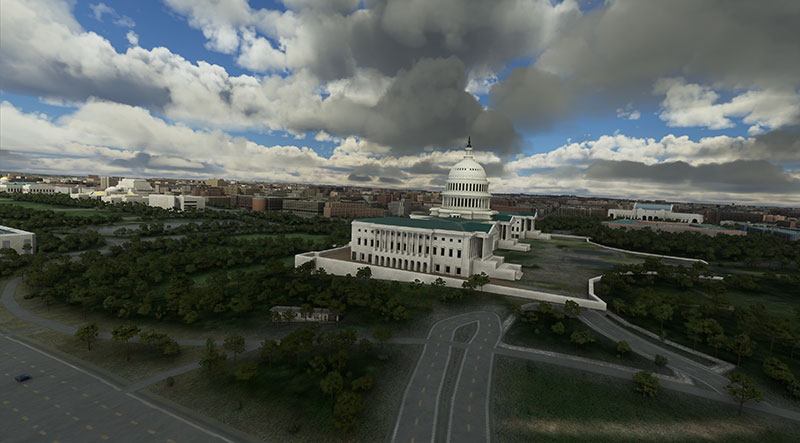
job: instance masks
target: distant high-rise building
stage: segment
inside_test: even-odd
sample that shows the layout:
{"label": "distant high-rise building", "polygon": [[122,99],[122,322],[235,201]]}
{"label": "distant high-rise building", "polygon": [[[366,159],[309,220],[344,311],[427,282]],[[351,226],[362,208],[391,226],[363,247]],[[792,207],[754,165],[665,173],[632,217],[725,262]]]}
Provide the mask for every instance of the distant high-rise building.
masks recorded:
{"label": "distant high-rise building", "polygon": [[100,187],[104,189],[113,186],[117,185],[119,183],[120,177],[101,177],[100,180]]}
{"label": "distant high-rise building", "polygon": [[209,186],[216,187],[223,187],[227,185],[227,183],[224,179],[212,178],[213,179],[209,179],[205,180],[205,184]]}

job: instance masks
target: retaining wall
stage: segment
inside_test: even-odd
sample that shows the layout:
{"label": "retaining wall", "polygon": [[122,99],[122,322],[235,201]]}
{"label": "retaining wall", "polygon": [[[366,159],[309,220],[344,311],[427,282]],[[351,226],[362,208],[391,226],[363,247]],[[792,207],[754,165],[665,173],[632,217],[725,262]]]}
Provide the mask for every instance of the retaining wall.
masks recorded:
{"label": "retaining wall", "polygon": [[[326,251],[316,251],[295,255],[295,267],[299,266],[309,261],[314,261],[315,268],[323,268],[326,272],[336,275],[356,275],[359,268],[370,267],[373,278],[381,280],[393,280],[407,282],[418,280],[428,284],[440,278],[445,282],[446,286],[460,289],[465,280],[441,275],[430,274],[372,265],[326,257],[324,253],[336,252],[337,248]],[[544,301],[557,304],[563,304],[568,300],[574,301],[583,308],[606,311],[606,303],[597,297],[590,293],[589,299],[572,297],[515,287],[493,284],[483,285],[482,291],[531,300]]]}

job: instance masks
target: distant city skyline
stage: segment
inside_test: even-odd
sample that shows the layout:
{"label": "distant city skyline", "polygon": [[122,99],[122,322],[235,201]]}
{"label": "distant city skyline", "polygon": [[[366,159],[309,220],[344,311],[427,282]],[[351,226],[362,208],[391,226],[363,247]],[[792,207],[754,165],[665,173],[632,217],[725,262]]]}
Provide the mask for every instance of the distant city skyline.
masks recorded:
{"label": "distant city skyline", "polygon": [[4,0],[0,17],[0,169],[47,174],[230,179],[393,188],[442,189],[444,172],[462,158],[467,136],[472,136],[476,159],[485,166],[494,193],[562,194],[675,201],[800,206],[800,40],[788,38],[800,27],[800,5],[790,1],[745,2],[537,1],[467,1],[413,2],[413,8],[391,1],[269,1],[151,0],[132,2]]}

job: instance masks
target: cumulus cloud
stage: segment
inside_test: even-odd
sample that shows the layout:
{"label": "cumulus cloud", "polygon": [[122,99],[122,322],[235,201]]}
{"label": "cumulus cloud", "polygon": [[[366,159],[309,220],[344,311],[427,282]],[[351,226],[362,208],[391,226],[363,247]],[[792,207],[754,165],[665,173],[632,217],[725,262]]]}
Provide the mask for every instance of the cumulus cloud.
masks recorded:
{"label": "cumulus cloud", "polygon": [[101,2],[96,4],[90,4],[89,6],[92,11],[94,18],[98,21],[102,22],[105,15],[112,17],[113,23],[119,26],[132,28],[135,27],[135,22],[128,16],[118,14],[115,10],[104,3]]}
{"label": "cumulus cloud", "polygon": [[663,110],[659,117],[672,127],[702,126],[712,129],[732,128],[736,124],[729,118],[742,117],[744,123],[753,125],[753,133],[759,133],[765,128],[776,128],[787,125],[800,123],[800,96],[794,90],[758,90],[748,91],[734,97],[727,103],[716,103],[720,96],[710,88],[696,84],[687,84],[683,78],[662,78],[655,83],[654,94],[666,96],[661,104]]}
{"label": "cumulus cloud", "polygon": [[132,30],[127,32],[126,37],[130,45],[134,46],[138,46],[139,42],[139,38],[137,34],[133,31]]}

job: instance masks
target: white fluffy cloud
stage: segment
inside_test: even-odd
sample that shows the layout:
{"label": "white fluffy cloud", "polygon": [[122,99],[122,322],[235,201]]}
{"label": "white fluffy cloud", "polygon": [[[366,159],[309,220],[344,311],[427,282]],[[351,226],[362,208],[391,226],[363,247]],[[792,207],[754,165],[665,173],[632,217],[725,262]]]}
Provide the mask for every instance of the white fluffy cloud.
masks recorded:
{"label": "white fluffy cloud", "polygon": [[712,129],[722,129],[736,126],[731,118],[742,117],[744,123],[751,125],[751,133],[758,133],[763,128],[776,128],[800,122],[800,95],[794,90],[751,90],[735,96],[729,101],[724,103],[717,103],[719,96],[711,87],[688,83],[682,78],[662,78],[655,83],[654,94],[666,96],[661,103],[662,109],[659,117],[673,127],[703,126]]}

